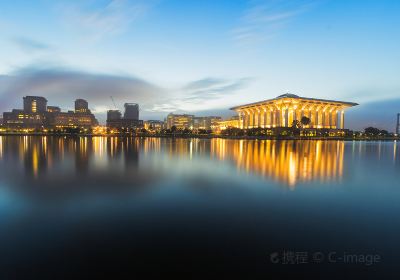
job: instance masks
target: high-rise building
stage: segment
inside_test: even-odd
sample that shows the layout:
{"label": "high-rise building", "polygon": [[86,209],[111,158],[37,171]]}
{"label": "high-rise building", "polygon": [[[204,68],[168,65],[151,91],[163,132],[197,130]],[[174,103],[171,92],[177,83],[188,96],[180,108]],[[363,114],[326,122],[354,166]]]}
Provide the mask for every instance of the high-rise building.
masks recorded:
{"label": "high-rise building", "polygon": [[107,121],[110,120],[118,120],[122,118],[122,115],[120,111],[118,110],[108,110],[107,113]]}
{"label": "high-rise building", "polygon": [[124,106],[125,110],[124,115],[124,119],[137,120],[139,120],[139,105],[135,103],[125,103]]}
{"label": "high-rise building", "polygon": [[90,112],[88,108],[88,102],[86,100],[82,99],[76,99],[75,102],[75,113],[86,113]]}
{"label": "high-rise building", "polygon": [[46,128],[51,129],[76,128],[89,128],[98,124],[98,123],[94,115],[88,110],[85,112],[77,112],[71,111],[65,112],[61,112],[60,108],[56,106],[47,106],[47,101],[44,97],[32,96],[27,96],[23,98],[24,110],[14,109],[10,112],[6,112],[3,114],[4,118],[4,123],[6,127],[14,129],[42,129]]}
{"label": "high-rise building", "polygon": [[[121,113],[119,110],[108,110],[107,113],[107,127],[110,129],[115,129],[122,132],[129,132],[143,127],[143,121],[136,118],[126,118],[125,116],[128,115],[128,117],[133,117],[131,116],[129,110],[133,107],[127,106],[124,107],[126,108],[125,112],[123,119]],[[136,103],[137,107],[138,109],[138,106]],[[127,115],[127,111],[128,109],[128,113]]]}
{"label": "high-rise building", "polygon": [[46,112],[47,108],[47,101],[44,97],[36,96],[27,96],[23,97],[23,111],[26,113],[42,113]]}
{"label": "high-rise building", "polygon": [[400,135],[400,113],[398,113],[397,115],[397,119],[396,134],[399,135]]}

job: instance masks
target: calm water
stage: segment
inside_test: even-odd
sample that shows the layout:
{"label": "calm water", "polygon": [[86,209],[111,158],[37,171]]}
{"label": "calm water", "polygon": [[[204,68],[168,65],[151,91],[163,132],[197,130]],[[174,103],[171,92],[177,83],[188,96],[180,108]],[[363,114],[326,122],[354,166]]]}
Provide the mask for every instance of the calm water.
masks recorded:
{"label": "calm water", "polygon": [[[137,138],[82,138],[0,136],[0,223],[1,273],[15,275],[51,271],[56,275],[83,269],[117,273],[123,270],[157,272],[190,270],[195,273],[214,270],[228,272],[268,275],[271,271],[287,273],[310,271],[317,275],[322,272],[334,275],[341,273],[373,276],[394,271],[400,255],[400,183],[400,148],[398,143],[388,142],[292,141],[268,141]],[[337,259],[345,254],[379,255],[380,260],[370,265]],[[306,263],[290,263],[289,252],[307,255]],[[335,251],[336,263],[327,257]]]}

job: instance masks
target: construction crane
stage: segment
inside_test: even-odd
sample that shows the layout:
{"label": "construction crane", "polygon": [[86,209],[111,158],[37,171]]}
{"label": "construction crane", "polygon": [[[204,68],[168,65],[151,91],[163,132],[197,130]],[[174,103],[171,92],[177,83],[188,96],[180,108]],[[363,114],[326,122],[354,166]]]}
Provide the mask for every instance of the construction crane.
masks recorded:
{"label": "construction crane", "polygon": [[111,99],[113,104],[116,110],[117,109],[118,109],[115,102],[113,97],[111,95],[110,98]]}

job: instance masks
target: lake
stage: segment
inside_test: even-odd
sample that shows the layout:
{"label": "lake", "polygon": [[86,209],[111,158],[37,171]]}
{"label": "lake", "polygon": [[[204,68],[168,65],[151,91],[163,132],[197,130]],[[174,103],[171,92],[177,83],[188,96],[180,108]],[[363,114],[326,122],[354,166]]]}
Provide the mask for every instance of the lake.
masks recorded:
{"label": "lake", "polygon": [[207,272],[243,275],[265,275],[265,280],[272,272],[295,276],[305,271],[317,277],[323,273],[329,276],[354,275],[375,276],[395,272],[399,254],[400,220],[400,146],[395,142],[293,141],[206,139],[82,137],[0,136],[0,244],[1,252],[0,273],[8,279],[15,279],[27,274],[50,273],[53,277],[71,275],[80,271],[93,271],[115,275],[128,271],[133,274],[144,271],[148,274],[174,272],[201,274]]}

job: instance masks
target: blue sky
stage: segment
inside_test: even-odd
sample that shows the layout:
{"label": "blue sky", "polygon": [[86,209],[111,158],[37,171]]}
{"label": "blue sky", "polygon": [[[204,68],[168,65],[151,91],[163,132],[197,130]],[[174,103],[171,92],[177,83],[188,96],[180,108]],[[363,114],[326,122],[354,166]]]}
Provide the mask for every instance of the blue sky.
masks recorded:
{"label": "blue sky", "polygon": [[372,125],[394,131],[396,113],[400,111],[400,16],[400,1],[370,0],[300,0],[296,1],[264,0],[107,0],[57,1],[45,0],[29,1],[0,1],[0,111],[21,107],[22,96],[35,94],[46,96],[50,104],[58,104],[64,109],[71,109],[74,98],[83,97],[88,99],[90,106],[103,121],[105,111],[114,107],[109,96],[113,96],[120,108],[124,102],[138,102],[141,106],[141,118],[162,119],[170,112],[190,112],[200,115],[213,114],[232,115],[228,108],[235,105],[272,98],[286,92],[308,97],[327,98],[357,102],[361,105],[348,111],[347,124],[349,128],[360,129]]}

